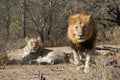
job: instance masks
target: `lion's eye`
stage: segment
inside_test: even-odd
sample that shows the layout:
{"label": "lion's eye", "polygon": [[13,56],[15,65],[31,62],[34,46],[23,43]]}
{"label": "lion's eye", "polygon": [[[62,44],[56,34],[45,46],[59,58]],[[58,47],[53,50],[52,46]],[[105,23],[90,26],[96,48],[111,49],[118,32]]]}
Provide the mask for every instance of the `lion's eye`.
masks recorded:
{"label": "lion's eye", "polygon": [[74,27],[77,29],[78,29],[78,26]]}
{"label": "lion's eye", "polygon": [[86,31],[87,29],[86,25],[84,28],[83,26],[83,30]]}

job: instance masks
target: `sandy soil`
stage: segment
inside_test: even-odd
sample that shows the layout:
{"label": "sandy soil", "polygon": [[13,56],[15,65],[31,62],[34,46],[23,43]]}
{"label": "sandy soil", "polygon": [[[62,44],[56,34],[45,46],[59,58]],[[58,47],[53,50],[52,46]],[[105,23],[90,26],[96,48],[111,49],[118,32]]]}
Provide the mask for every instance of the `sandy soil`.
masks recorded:
{"label": "sandy soil", "polygon": [[[5,69],[1,69],[0,72],[0,80],[39,80],[40,74],[44,74],[43,75],[46,79],[47,80],[77,80],[75,79],[80,80],[79,78],[80,74],[82,71],[80,71],[76,70],[76,66],[75,66],[71,64],[66,64],[65,62],[65,64],[49,65],[9,65],[5,66]],[[76,74],[78,75],[75,75]]]}

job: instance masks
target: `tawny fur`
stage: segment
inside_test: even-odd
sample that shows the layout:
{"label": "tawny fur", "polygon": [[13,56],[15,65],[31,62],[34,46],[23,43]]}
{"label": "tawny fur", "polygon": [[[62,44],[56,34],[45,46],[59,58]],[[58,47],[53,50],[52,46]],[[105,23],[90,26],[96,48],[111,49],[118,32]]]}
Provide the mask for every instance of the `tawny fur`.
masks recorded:
{"label": "tawny fur", "polygon": [[[71,42],[73,50],[74,60],[75,60],[75,64],[78,65],[80,64],[80,61],[79,61],[82,57],[86,57],[85,66],[87,66],[87,67],[84,68],[84,71],[85,72],[87,72],[87,70],[85,68],[88,68],[89,61],[91,57],[92,54],[94,54],[94,51],[96,39],[97,29],[96,31],[96,26],[91,16],[88,12],[81,12],[83,13],[76,14],[70,17],[69,20],[68,33],[67,33],[69,41]],[[85,55],[84,53],[85,51]]]}
{"label": "tawny fur", "polygon": [[[27,64],[25,63],[30,64],[34,63],[41,64],[54,64],[62,62],[66,62],[67,60],[67,54],[65,52],[58,50],[51,50],[43,48],[43,46],[42,46],[38,43],[40,39],[38,38],[32,38],[28,39],[25,39],[27,43],[27,44],[24,49],[24,52],[23,57],[21,61],[21,62]],[[37,44],[35,44],[36,41]]]}

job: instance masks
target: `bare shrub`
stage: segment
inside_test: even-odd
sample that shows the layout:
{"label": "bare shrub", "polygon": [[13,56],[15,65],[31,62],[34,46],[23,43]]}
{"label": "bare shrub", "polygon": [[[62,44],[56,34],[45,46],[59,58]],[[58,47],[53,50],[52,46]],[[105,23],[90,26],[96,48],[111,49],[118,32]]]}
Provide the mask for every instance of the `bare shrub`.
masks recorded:
{"label": "bare shrub", "polygon": [[10,61],[9,60],[7,56],[8,55],[4,53],[0,53],[0,69],[4,69],[6,64]]}
{"label": "bare shrub", "polygon": [[120,28],[115,27],[113,28],[105,28],[107,29],[103,28],[99,28],[98,31],[97,44],[109,44],[116,45],[120,44],[119,39],[120,41],[120,36],[119,38],[120,34],[120,30],[119,32]]}

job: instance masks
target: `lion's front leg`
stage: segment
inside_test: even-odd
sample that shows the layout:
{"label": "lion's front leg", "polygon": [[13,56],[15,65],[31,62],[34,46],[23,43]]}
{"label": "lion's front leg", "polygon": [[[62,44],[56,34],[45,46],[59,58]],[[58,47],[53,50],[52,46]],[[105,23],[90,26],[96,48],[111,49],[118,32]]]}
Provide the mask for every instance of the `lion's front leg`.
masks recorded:
{"label": "lion's front leg", "polygon": [[85,73],[89,72],[89,66],[91,55],[89,54],[87,54],[86,57],[84,70]]}
{"label": "lion's front leg", "polygon": [[80,65],[80,58],[78,53],[75,53],[77,52],[73,50],[73,54],[74,62],[75,65]]}
{"label": "lion's front leg", "polygon": [[86,57],[84,70],[85,73],[89,72],[89,69],[90,61],[95,52],[95,50],[93,49],[91,50],[86,53]]}

